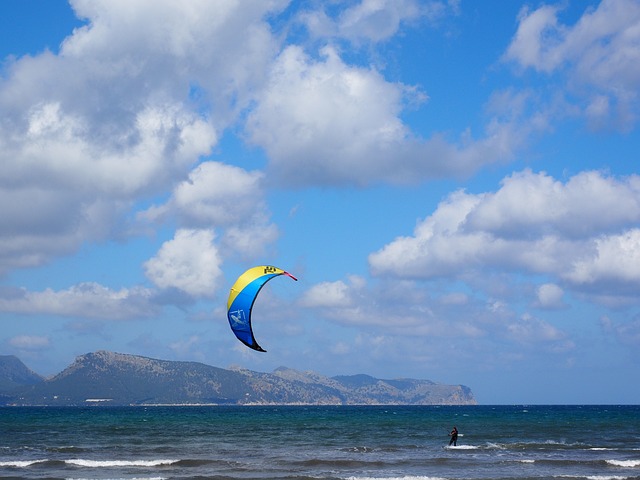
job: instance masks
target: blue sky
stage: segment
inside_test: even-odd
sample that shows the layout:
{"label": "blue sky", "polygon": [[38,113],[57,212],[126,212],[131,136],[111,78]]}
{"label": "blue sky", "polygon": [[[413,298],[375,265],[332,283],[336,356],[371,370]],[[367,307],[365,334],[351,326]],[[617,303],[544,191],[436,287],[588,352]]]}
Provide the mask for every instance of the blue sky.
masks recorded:
{"label": "blue sky", "polygon": [[[55,375],[82,353],[104,350],[266,372],[284,366],[331,375],[364,373],[383,378],[410,377],[470,386],[480,403],[639,403],[640,391],[640,222],[639,129],[640,2],[631,0],[541,2],[372,0],[324,2],[250,1],[11,1],[0,3],[0,289],[1,353],[16,355],[39,374]],[[282,277],[267,284],[254,308],[254,334],[267,353],[252,352],[234,338],[226,321],[226,300],[231,284],[247,267],[271,263],[296,275],[298,283]]]}

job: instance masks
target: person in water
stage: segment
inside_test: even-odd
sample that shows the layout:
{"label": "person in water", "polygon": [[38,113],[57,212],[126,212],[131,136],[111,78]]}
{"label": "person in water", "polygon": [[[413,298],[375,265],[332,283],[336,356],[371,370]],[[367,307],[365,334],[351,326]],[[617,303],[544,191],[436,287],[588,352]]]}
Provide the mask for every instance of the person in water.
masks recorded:
{"label": "person in water", "polygon": [[450,447],[453,443],[453,446],[457,446],[458,431],[455,425],[452,430],[449,434],[451,438],[449,444]]}

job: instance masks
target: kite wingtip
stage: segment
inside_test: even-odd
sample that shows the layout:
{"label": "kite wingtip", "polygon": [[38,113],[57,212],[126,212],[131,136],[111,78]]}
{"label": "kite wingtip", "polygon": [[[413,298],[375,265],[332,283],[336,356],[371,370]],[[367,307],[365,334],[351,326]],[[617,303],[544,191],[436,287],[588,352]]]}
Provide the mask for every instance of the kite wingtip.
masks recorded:
{"label": "kite wingtip", "polygon": [[298,281],[298,279],[294,276],[288,272],[285,271],[284,273],[291,278],[296,281]]}

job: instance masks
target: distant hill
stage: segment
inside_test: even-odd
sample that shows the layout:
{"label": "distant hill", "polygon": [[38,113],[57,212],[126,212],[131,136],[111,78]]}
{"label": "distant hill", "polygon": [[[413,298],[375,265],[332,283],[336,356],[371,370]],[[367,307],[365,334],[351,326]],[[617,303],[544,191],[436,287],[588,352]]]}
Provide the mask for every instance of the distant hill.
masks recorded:
{"label": "distant hill", "polygon": [[[42,379],[14,383],[15,388],[0,391],[6,395],[0,401],[7,405],[91,405],[216,404],[250,405],[288,404],[319,405],[348,404],[404,404],[421,405],[444,404],[476,404],[471,389],[461,385],[444,385],[425,380],[404,379],[383,380],[365,375],[326,377],[313,372],[304,372],[282,367],[270,374],[241,369],[223,369],[195,362],[168,361],[103,351],[78,356],[74,363],[57,375],[46,380]],[[4,380],[0,370],[0,383]]]}
{"label": "distant hill", "polygon": [[0,394],[6,394],[22,387],[43,382],[44,378],[32,371],[27,367],[16,357],[12,355],[0,355]]}

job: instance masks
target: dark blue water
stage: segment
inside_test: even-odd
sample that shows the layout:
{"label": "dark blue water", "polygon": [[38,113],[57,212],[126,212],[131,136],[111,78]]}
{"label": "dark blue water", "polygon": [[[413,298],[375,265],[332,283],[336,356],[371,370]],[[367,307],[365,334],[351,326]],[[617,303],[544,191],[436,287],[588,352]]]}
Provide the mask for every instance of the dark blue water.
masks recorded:
{"label": "dark blue water", "polygon": [[[188,479],[404,479],[408,480],[435,479],[640,479],[640,406],[546,406],[382,407],[378,406],[274,407],[176,407],[0,408],[0,478],[120,479],[165,478]],[[455,424],[461,434],[456,448],[448,448],[448,432]]]}

